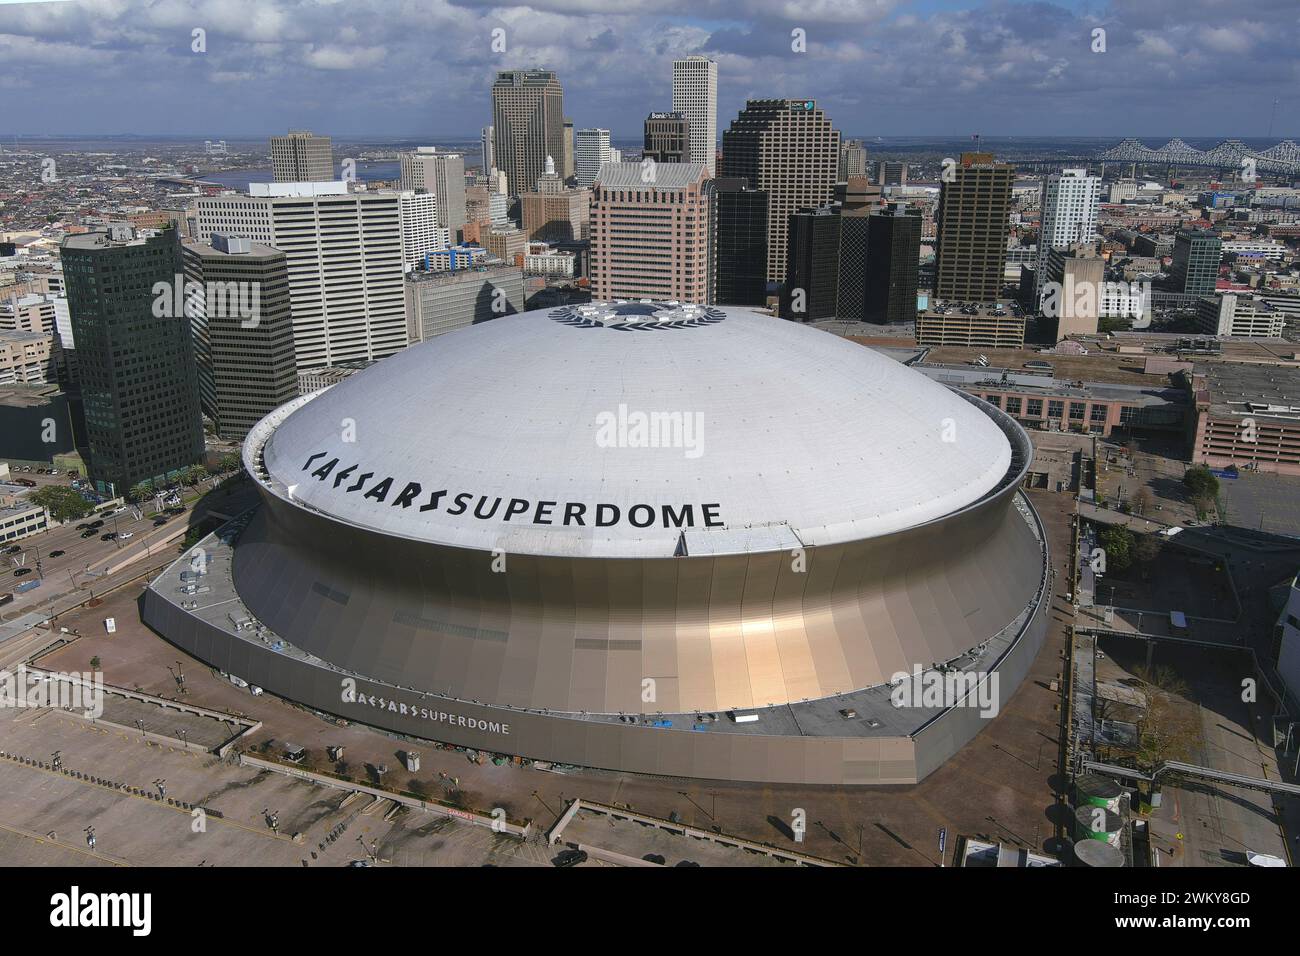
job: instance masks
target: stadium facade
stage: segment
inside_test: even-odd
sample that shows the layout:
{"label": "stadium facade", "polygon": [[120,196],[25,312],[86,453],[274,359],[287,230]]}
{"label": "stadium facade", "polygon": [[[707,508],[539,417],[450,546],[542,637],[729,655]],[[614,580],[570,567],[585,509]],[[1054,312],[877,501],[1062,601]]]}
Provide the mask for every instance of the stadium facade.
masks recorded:
{"label": "stadium facade", "polygon": [[970,740],[989,719],[970,699],[895,707],[890,683],[901,673],[967,675],[996,710],[1018,687],[1044,637],[1050,580],[1046,537],[1020,485],[1032,455],[1026,433],[999,409],[943,386],[871,350],[823,332],[745,310],[641,302],[580,306],[508,316],[412,347],[334,386],[279,408],[248,433],[243,456],[263,500],[155,579],[145,596],[144,620],[167,639],[218,669],[317,710],[413,736],[549,762],[669,776],[805,784],[904,784],[919,781]]}

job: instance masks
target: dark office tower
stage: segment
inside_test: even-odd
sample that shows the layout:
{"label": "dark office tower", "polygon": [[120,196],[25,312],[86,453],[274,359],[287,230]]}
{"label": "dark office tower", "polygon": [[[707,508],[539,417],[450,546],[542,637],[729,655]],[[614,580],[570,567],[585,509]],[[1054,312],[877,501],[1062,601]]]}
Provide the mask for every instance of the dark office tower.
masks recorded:
{"label": "dark office tower", "polygon": [[566,127],[563,112],[563,89],[554,72],[546,70],[499,71],[492,88],[494,143],[496,167],[506,173],[508,193],[515,197],[532,190],[545,171],[547,156],[566,163],[566,175],[573,175],[569,165],[572,152],[571,139],[566,152]]}
{"label": "dark office tower", "polygon": [[786,278],[789,229],[792,215],[802,210],[819,208],[832,201],[840,153],[840,135],[813,100],[750,100],[723,136],[723,154],[718,175],[744,179],[753,188],[769,194],[767,266],[767,280],[780,282]]}
{"label": "dark office tower", "polygon": [[643,158],[650,158],[658,162],[667,162],[680,163],[689,161],[689,125],[684,115],[679,112],[653,112],[645,119]]}
{"label": "dark office tower", "polygon": [[99,487],[124,495],[140,481],[163,478],[201,460],[204,443],[194,348],[183,300],[183,270],[179,243],[174,229],[136,233],[130,226],[112,225],[108,231],[67,236],[60,247],[73,332],[76,343],[90,450],[89,474]]}
{"label": "dark office tower", "polygon": [[760,306],[766,304],[767,232],[768,198],[765,192],[747,189],[743,179],[719,178],[706,182],[706,190],[711,191],[712,229],[710,240],[710,303],[719,305]]}
{"label": "dark office tower", "polygon": [[876,324],[913,323],[917,313],[918,269],[922,222],[920,210],[892,202],[887,208],[868,216],[868,248],[864,320]]}
{"label": "dark office tower", "polygon": [[1213,233],[1203,230],[1180,230],[1175,238],[1169,275],[1171,292],[1190,295],[1210,295],[1215,292],[1222,249],[1221,239]]}
{"label": "dark office tower", "polygon": [[210,243],[184,244],[182,251],[188,288],[187,309],[195,344],[201,406],[222,439],[239,442],[260,419],[298,394],[286,253],[241,237],[213,234]]}
{"label": "dark office tower", "polygon": [[836,317],[839,282],[839,260],[841,217],[835,207],[824,206],[820,208],[802,210],[789,217],[786,278],[781,297],[780,317],[798,321],[809,322]]}
{"label": "dark office tower", "polygon": [[1003,285],[1011,196],[1014,168],[1008,164],[994,162],[992,153],[963,153],[959,163],[944,172],[940,196],[936,217],[937,230],[935,296],[939,301],[992,302],[998,298]]}
{"label": "dark office tower", "polygon": [[274,181],[278,183],[331,181],[335,179],[331,137],[319,136],[305,130],[294,130],[283,136],[271,136],[270,144]]}

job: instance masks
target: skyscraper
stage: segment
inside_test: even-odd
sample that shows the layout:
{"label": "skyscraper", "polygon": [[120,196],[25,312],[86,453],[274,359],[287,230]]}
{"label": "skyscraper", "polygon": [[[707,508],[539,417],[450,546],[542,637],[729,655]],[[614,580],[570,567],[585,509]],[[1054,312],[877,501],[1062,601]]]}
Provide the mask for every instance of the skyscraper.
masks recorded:
{"label": "skyscraper", "polygon": [[575,177],[575,164],[574,141],[575,132],[573,118],[565,116],[563,120],[563,154],[559,157],[561,178],[566,181]]}
{"label": "skyscraper", "polygon": [[1041,227],[1037,249],[1037,264],[1035,272],[1039,290],[1047,280],[1047,261],[1051,251],[1066,248],[1075,243],[1090,241],[1096,237],[1102,178],[1088,175],[1086,168],[1071,168],[1047,175],[1042,184],[1040,198]]}
{"label": "skyscraper", "polygon": [[991,153],[963,153],[958,164],[946,171],[936,215],[937,233],[934,294],[940,301],[991,302],[997,299],[1002,289],[1014,168],[1010,164],[995,163]]}
{"label": "skyscraper", "polygon": [[562,87],[554,72],[546,70],[499,71],[492,87],[494,154],[498,168],[506,173],[510,195],[519,195],[532,189],[544,169],[546,156],[565,157],[565,131]]}
{"label": "skyscraper", "polygon": [[319,136],[304,130],[291,130],[287,135],[271,137],[270,144],[274,181],[279,183],[331,181],[335,177],[331,137]]}
{"label": "skyscraper", "polygon": [[643,158],[650,158],[658,162],[689,162],[689,124],[682,112],[651,112],[644,122],[644,135]]}
{"label": "skyscraper", "polygon": [[480,145],[483,173],[490,174],[495,167],[493,140],[493,127],[489,125],[481,129]]}
{"label": "skyscraper", "polygon": [[1221,238],[1209,231],[1189,229],[1176,233],[1169,273],[1170,290],[1175,293],[1200,296],[1209,295],[1215,292],[1222,249]]}
{"label": "skyscraper", "polygon": [[437,196],[433,193],[402,190],[400,194],[400,211],[404,270],[409,271],[419,266],[427,252],[448,248],[452,243],[452,238],[448,229],[439,225]]}
{"label": "skyscraper", "polygon": [[175,230],[137,232],[127,225],[112,225],[109,231],[68,236],[62,241],[61,252],[73,328],[77,344],[79,372],[90,450],[88,472],[99,487],[124,494],[141,481],[164,478],[201,460],[204,444],[194,344],[184,313],[184,279],[179,242]]}
{"label": "skyscraper", "polygon": [[837,180],[844,182],[850,177],[866,177],[868,173],[867,150],[859,140],[846,141],[841,147]]}
{"label": "skyscraper", "polygon": [[610,152],[610,130],[600,128],[586,128],[576,130],[575,157],[575,170],[578,186],[584,189],[592,186],[602,166],[611,161]]}
{"label": "skyscraper", "polygon": [[898,203],[891,203],[886,209],[875,212],[868,217],[868,232],[864,321],[880,324],[913,323],[917,313],[918,269],[922,222],[920,210]]}
{"label": "skyscraper", "polygon": [[722,176],[745,179],[750,187],[768,193],[767,280],[782,281],[786,276],[789,217],[800,209],[816,209],[832,201],[838,168],[840,135],[813,100],[750,100],[723,136]]}
{"label": "skyscraper", "polygon": [[407,347],[404,305],[400,194],[395,192],[347,192],[344,182],[308,184],[251,184],[250,195],[221,195],[200,197],[196,202],[197,234],[232,233],[283,251],[287,257],[296,362],[299,370],[351,361],[382,358]]}
{"label": "skyscraper", "polygon": [[710,304],[761,306],[766,304],[767,232],[768,197],[764,192],[747,188],[744,179],[714,178],[706,184],[712,212],[711,221],[709,278],[711,293]]}
{"label": "skyscraper", "polygon": [[708,176],[714,176],[717,144],[717,63],[704,56],[694,55],[673,61],[673,110],[682,114],[687,119],[690,140],[688,161],[705,164]]}
{"label": "skyscraper", "polygon": [[836,318],[840,268],[840,232],[842,221],[837,207],[826,205],[817,208],[800,210],[789,217],[789,229],[786,280],[782,289],[780,317],[804,322]]}
{"label": "skyscraper", "polygon": [[593,298],[601,300],[646,298],[704,304],[708,303],[709,198],[704,186],[707,174],[704,164],[656,164],[654,182],[643,182],[641,163],[608,163],[600,170],[593,188],[591,210],[591,274]]}
{"label": "skyscraper", "polygon": [[209,243],[186,243],[182,248],[186,278],[192,290],[185,300],[195,345],[201,406],[223,440],[240,441],[261,418],[298,395],[286,255],[278,250],[243,238],[216,234]]}
{"label": "skyscraper", "polygon": [[401,190],[432,192],[437,198],[437,225],[449,231],[451,241],[459,241],[466,222],[466,192],[463,155],[439,150],[434,146],[422,146],[411,152],[403,152],[400,157]]}

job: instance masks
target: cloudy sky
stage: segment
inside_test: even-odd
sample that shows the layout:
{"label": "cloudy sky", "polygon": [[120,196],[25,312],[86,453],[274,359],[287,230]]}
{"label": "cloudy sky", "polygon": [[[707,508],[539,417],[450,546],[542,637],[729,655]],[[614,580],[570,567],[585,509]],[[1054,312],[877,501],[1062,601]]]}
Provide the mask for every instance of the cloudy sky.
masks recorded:
{"label": "cloudy sky", "polygon": [[[233,137],[304,127],[338,136],[454,137],[473,134],[490,120],[489,84],[497,69],[545,66],[559,73],[567,109],[579,126],[608,126],[617,138],[638,136],[645,112],[671,106],[671,59],[702,52],[719,61],[719,127],[723,129],[748,97],[815,98],[848,135],[1265,136],[1277,96],[1275,135],[1300,136],[1300,3],[1295,0],[1054,0],[540,0],[518,5],[466,0],[53,0],[24,4],[0,0],[0,60],[5,78],[0,134],[185,134]],[[807,48],[796,52],[798,30]]]}

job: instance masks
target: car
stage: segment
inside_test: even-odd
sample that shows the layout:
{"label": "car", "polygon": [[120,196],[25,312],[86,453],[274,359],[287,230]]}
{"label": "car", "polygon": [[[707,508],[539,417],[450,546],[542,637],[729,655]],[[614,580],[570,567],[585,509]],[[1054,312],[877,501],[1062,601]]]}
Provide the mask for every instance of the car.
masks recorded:
{"label": "car", "polygon": [[17,554],[22,550],[22,546],[18,545],[14,545],[5,550],[5,554]]}
{"label": "car", "polygon": [[60,549],[56,549],[49,552],[49,558],[55,558],[63,556],[66,552]]}
{"label": "car", "polygon": [[88,526],[91,529],[97,529],[104,526],[105,521],[101,520],[96,520],[89,523]]}
{"label": "car", "polygon": [[96,532],[95,529],[88,529],[81,534],[81,538],[85,539],[89,538],[94,537]]}
{"label": "car", "polygon": [[84,522],[76,525],[76,530],[85,530],[89,527],[89,523]]}
{"label": "car", "polygon": [[552,861],[553,865],[557,867],[573,867],[585,862],[588,858],[587,852],[579,849],[566,849],[556,856]]}
{"label": "car", "polygon": [[110,541],[117,537],[117,534],[114,532],[108,532],[101,535],[100,538],[101,541]]}
{"label": "car", "polygon": [[14,577],[21,577],[31,573],[31,568],[25,567],[21,567],[14,571]]}
{"label": "car", "polygon": [[134,532],[130,531],[125,531],[117,535],[118,538],[123,540],[128,539],[134,536]]}
{"label": "car", "polygon": [[154,519],[153,523],[155,527],[158,527],[166,524],[169,519],[167,515],[160,515]]}

